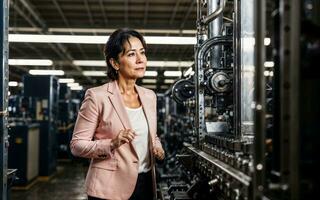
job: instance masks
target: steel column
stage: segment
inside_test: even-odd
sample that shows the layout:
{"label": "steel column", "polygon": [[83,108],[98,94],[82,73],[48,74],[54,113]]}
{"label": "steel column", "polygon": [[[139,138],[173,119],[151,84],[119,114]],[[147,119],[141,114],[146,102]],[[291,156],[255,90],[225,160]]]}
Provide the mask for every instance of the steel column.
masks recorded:
{"label": "steel column", "polygon": [[1,182],[1,199],[7,199],[7,171],[8,149],[8,132],[7,128],[8,124],[7,115],[8,93],[8,81],[9,77],[8,68],[8,24],[9,15],[8,14],[9,10],[8,5],[8,0],[1,0],[2,7],[1,12],[2,20],[1,43],[0,41],[2,51],[1,55],[2,59],[0,69],[1,80],[0,83],[1,90],[0,97],[0,115],[1,119],[0,121],[1,131],[0,135],[1,147],[0,157],[1,156],[0,162],[1,168],[0,172],[2,177]]}
{"label": "steel column", "polygon": [[265,173],[265,150],[266,118],[266,106],[265,93],[266,87],[264,75],[265,49],[264,43],[266,24],[266,0],[255,0],[254,3],[254,28],[255,36],[254,55],[255,77],[255,84],[254,99],[255,103],[254,112],[254,161],[253,168],[254,166],[253,181],[253,199],[263,199],[263,195],[265,190],[265,179],[264,181]]}
{"label": "steel column", "polygon": [[291,199],[299,199],[299,175],[298,171],[299,163],[299,144],[298,140],[299,136],[299,88],[300,52],[299,53],[300,45],[300,0],[280,0],[280,104],[281,108],[280,119],[280,151],[281,155],[280,160],[280,167],[282,188],[288,192]]}

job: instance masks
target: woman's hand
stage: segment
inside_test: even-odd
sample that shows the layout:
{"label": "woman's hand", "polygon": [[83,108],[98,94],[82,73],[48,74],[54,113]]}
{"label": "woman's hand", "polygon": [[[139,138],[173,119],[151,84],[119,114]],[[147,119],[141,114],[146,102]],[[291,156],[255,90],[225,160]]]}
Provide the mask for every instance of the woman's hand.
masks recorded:
{"label": "woman's hand", "polygon": [[136,134],[135,133],[133,130],[129,129],[124,129],[126,130],[121,130],[117,136],[117,137],[111,140],[111,151],[121,146],[122,144],[131,142],[134,138]]}
{"label": "woman's hand", "polygon": [[155,157],[159,160],[163,160],[165,156],[165,154],[164,150],[160,147],[154,147],[153,149],[153,153]]}

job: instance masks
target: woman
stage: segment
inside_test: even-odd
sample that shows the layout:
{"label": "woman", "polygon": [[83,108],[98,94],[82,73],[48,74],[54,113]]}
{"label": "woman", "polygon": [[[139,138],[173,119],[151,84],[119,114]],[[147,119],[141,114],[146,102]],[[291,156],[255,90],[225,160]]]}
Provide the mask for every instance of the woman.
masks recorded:
{"label": "woman", "polygon": [[151,90],[135,85],[136,80],[143,77],[146,69],[147,62],[146,53],[146,44],[142,36],[134,30],[120,29],[112,33],[106,45],[104,51],[107,65],[107,76],[111,81],[101,86],[88,89],[78,115],[70,145],[73,155],[91,159],[86,179],[86,190],[88,195],[88,199],[96,199],[129,200],[140,199],[151,200],[155,198],[155,182],[154,157],[160,160],[164,159],[164,151],[156,134],[156,94]]}

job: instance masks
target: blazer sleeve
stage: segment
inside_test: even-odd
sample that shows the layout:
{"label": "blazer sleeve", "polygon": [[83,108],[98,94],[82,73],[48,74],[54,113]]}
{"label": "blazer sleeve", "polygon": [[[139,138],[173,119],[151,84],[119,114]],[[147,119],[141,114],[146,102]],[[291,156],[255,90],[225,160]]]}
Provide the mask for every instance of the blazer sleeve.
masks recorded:
{"label": "blazer sleeve", "polygon": [[85,97],[83,101],[77,117],[72,138],[70,144],[70,148],[73,155],[78,157],[91,158],[101,158],[110,157],[114,155],[110,150],[111,139],[92,140],[99,122],[100,115],[99,112],[99,106],[97,103],[97,99],[94,93],[90,88],[86,92]]}
{"label": "blazer sleeve", "polygon": [[[155,128],[157,131],[157,98],[156,94],[152,91],[154,98],[153,97],[154,101],[153,99],[154,105],[154,107],[153,107],[155,115]],[[162,145],[160,140],[156,132],[155,137],[155,138],[153,146],[155,147],[162,148]]]}

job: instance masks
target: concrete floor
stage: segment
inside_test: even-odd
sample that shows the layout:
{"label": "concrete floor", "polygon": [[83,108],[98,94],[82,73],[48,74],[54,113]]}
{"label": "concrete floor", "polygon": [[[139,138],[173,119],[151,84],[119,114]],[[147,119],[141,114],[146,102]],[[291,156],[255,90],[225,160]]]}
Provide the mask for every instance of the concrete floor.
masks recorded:
{"label": "concrete floor", "polygon": [[47,180],[39,180],[39,177],[34,185],[33,185],[27,190],[21,190],[11,189],[10,196],[8,200],[86,200],[87,198],[84,187],[84,183],[85,175],[87,170],[87,166],[84,162],[72,161],[64,161],[58,163],[57,171],[54,175]]}

